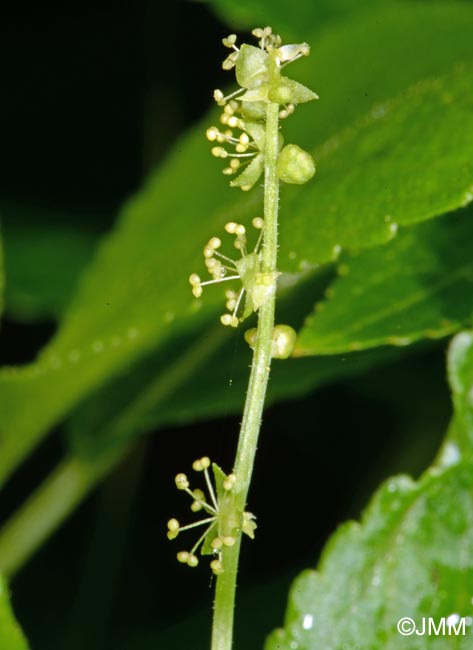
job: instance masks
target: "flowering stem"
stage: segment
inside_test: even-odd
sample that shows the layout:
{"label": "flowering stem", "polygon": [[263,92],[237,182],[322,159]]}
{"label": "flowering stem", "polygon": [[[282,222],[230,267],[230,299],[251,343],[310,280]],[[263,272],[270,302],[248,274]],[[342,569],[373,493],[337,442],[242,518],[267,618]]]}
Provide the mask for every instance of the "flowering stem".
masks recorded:
{"label": "flowering stem", "polygon": [[[250,485],[265,399],[270,369],[272,336],[274,325],[275,295],[273,292],[262,305],[259,311],[257,334],[248,388],[234,467],[237,480],[234,490],[234,504],[237,512],[243,513]],[[279,183],[276,168],[279,149],[278,134],[279,104],[270,102],[267,106],[266,121],[264,184],[264,233],[262,267],[263,273],[277,273],[277,231]],[[224,573],[217,576],[211,650],[231,650],[232,646],[235,594],[241,536],[241,530],[234,546],[223,550]]]}

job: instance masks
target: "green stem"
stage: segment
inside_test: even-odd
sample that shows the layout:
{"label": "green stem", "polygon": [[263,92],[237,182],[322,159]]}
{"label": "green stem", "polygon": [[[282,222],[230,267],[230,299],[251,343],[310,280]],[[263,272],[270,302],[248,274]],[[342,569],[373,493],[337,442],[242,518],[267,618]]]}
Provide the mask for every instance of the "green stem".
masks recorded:
{"label": "green stem", "polygon": [[[275,298],[274,293],[260,306],[256,341],[234,469],[237,480],[234,491],[236,511],[242,513],[245,509],[253,468],[270,370],[272,334],[274,326]],[[262,267],[263,273],[277,273],[277,244],[279,183],[276,168],[279,149],[278,130],[279,104],[269,103],[267,107],[266,122],[264,196],[264,237]],[[231,650],[232,646],[234,606],[239,554],[241,539],[241,532],[234,546],[223,551],[224,572],[217,577],[215,598],[211,650]]]}

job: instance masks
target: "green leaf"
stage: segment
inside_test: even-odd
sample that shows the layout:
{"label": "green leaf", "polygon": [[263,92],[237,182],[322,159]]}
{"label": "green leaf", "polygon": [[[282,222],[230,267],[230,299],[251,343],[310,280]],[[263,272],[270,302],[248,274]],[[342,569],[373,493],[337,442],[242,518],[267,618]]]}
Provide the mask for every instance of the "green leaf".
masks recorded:
{"label": "green leaf", "polygon": [[421,631],[423,618],[431,617],[437,625],[443,617],[472,617],[473,571],[473,465],[466,462],[428,473],[417,483],[405,476],[390,479],[379,490],[362,518],[361,524],[349,523],[342,526],[332,538],[322,556],[318,571],[306,571],[297,578],[291,590],[284,628],[273,633],[265,646],[266,650],[322,650],[348,648],[411,650],[459,648],[466,650],[473,647],[471,626],[466,627],[466,636],[446,636],[435,638],[415,634],[406,638],[397,631],[398,621],[405,617],[412,618]]}
{"label": "green leaf", "polygon": [[460,446],[461,453],[473,456],[473,331],[465,331],[460,333],[453,339],[449,349],[448,360],[448,372],[455,409],[457,436],[456,440]]}
{"label": "green leaf", "polygon": [[42,209],[30,208],[9,203],[1,205],[5,255],[5,270],[7,281],[5,301],[7,314],[15,320],[25,321],[46,318],[57,318],[63,313],[73,294],[80,274],[90,260],[98,239],[98,231],[81,215],[68,215],[56,213]]}
{"label": "green leaf", "polygon": [[385,243],[395,236],[399,226],[420,222],[464,206],[473,201],[473,102],[471,91],[473,80],[473,64],[464,64],[442,78],[417,84],[398,98],[374,108],[369,115],[313,153],[319,171],[318,178],[295,194],[285,194],[284,203],[290,218],[281,220],[280,238],[282,242],[280,264],[282,268],[300,269],[312,264],[337,259],[342,249],[358,249]]}
{"label": "green leaf", "polygon": [[9,601],[8,589],[5,580],[0,577],[0,648],[7,650],[28,650],[28,645],[19,626],[15,620]]}
{"label": "green leaf", "polygon": [[409,87],[422,80],[435,79],[450,72],[456,63],[473,60],[473,44],[470,36],[473,25],[473,8],[470,2],[429,2],[412,0],[408,2],[387,2],[375,3],[350,19],[318,34],[310,34],[305,27],[303,38],[311,45],[311,54],[291,66],[291,75],[300,82],[317,92],[321,96],[317,104],[299,107],[293,117],[283,122],[286,141],[292,141],[306,148],[323,145],[325,141],[372,111],[374,107],[400,95]]}
{"label": "green leaf", "polygon": [[318,304],[313,314],[307,319],[298,339],[296,355],[335,354],[383,345],[407,345],[422,338],[439,338],[459,330],[473,318],[473,305],[463,297],[471,294],[473,286],[473,263],[470,243],[473,238],[473,211],[469,210],[403,231],[392,243],[344,260],[338,269],[341,276],[328,288],[326,301]]}

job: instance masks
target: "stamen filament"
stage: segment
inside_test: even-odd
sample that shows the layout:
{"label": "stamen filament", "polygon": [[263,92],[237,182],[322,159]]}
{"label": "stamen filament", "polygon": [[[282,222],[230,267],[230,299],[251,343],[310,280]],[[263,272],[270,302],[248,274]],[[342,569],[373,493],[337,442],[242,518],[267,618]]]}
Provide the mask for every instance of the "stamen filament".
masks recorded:
{"label": "stamen filament", "polygon": [[253,152],[255,153],[235,153],[227,154],[232,158],[238,158],[253,157],[257,155],[257,152]]}
{"label": "stamen filament", "polygon": [[206,524],[213,522],[215,523],[216,521],[216,516],[212,517],[210,517],[206,519],[200,520],[196,522],[189,524],[185,526],[179,527],[179,532],[192,529],[200,526]]}
{"label": "stamen filament", "polygon": [[187,493],[192,497],[193,501],[198,503],[208,512],[215,515],[218,514],[218,507],[215,503],[215,508],[211,506],[211,505],[195,496],[195,495],[191,490],[187,488],[185,491]]}
{"label": "stamen filament", "polygon": [[235,265],[235,261],[232,259],[221,253],[217,251],[214,251],[214,256],[220,257],[220,258],[225,260],[233,264],[233,266],[234,270],[238,270],[237,269]]}
{"label": "stamen filament", "polygon": [[229,276],[225,277],[215,280],[211,280],[203,282],[200,283],[200,286],[203,286],[215,283],[219,283],[224,281],[235,280],[233,279],[238,279],[240,278],[239,274],[234,276]]}
{"label": "stamen filament", "polygon": [[226,102],[236,96],[242,93],[247,89],[244,88],[240,88],[238,89],[229,95],[226,96],[222,99]]}
{"label": "stamen filament", "polygon": [[239,293],[238,295],[236,304],[232,314],[232,316],[236,316],[238,309],[245,291],[245,290],[246,289],[242,288]]}
{"label": "stamen filament", "polygon": [[209,474],[207,469],[204,469],[204,474],[208,490],[213,504],[217,511],[218,511],[218,505],[215,493],[212,484],[210,480]]}
{"label": "stamen filament", "polygon": [[205,538],[216,524],[217,523],[217,519],[215,518],[212,524],[208,527],[197,541],[192,549],[190,553],[193,555],[198,548]]}

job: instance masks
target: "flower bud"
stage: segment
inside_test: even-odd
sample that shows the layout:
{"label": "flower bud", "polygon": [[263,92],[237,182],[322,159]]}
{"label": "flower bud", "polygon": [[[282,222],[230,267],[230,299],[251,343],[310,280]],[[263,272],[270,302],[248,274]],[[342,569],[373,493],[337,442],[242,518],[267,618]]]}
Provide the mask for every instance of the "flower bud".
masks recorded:
{"label": "flower bud", "polygon": [[291,355],[296,343],[297,335],[295,330],[291,326],[282,324],[280,325],[276,325],[273,330],[271,354],[273,358],[282,359],[286,359]]}
{"label": "flower bud", "polygon": [[293,144],[289,144],[282,149],[279,155],[277,165],[277,172],[280,179],[286,183],[295,184],[303,184],[312,178],[315,172],[315,163],[312,157],[308,152]]}

